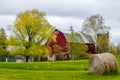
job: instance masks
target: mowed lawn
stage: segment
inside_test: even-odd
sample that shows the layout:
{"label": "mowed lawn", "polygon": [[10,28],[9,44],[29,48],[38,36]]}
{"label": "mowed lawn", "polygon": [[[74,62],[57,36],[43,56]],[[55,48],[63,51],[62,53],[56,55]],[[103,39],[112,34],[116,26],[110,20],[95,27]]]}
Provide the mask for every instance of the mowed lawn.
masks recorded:
{"label": "mowed lawn", "polygon": [[[120,68],[118,73],[109,73],[108,75],[108,73],[101,76],[95,75],[89,72],[88,69],[88,60],[76,60],[72,61],[64,61],[48,62],[41,62],[27,63],[23,63],[7,62],[8,63],[4,62],[5,63],[1,62],[0,65],[0,80],[120,80]],[[120,63],[120,59],[118,57],[118,63]]]}

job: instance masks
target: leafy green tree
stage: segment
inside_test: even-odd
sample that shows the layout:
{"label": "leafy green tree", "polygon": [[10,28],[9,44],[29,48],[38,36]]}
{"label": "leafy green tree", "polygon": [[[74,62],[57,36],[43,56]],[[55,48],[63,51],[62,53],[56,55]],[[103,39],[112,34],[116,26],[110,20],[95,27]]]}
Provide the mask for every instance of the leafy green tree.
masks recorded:
{"label": "leafy green tree", "polygon": [[74,59],[78,59],[85,56],[86,54],[86,52],[88,48],[88,46],[83,43],[70,43],[70,52]]}
{"label": "leafy green tree", "polygon": [[97,37],[97,47],[98,51],[97,49],[98,53],[102,53],[109,52],[109,33],[103,33],[105,34],[101,33],[103,34],[98,34]]}
{"label": "leafy green tree", "polygon": [[[44,45],[48,39],[52,37],[52,35],[51,37],[53,30],[54,32],[54,29],[48,22],[45,17],[45,13],[42,12],[35,9],[31,10],[28,10],[24,12],[18,14],[15,21],[14,26],[14,30],[13,30],[15,34],[11,39],[15,40],[16,41],[11,44],[15,44],[13,45],[17,46],[21,47],[24,51],[24,54],[26,58],[26,61],[28,61],[29,56],[32,55],[39,55],[43,54],[44,51],[42,50],[47,50],[46,47],[42,47],[44,46],[42,45],[47,46],[45,45]],[[44,49],[42,48],[46,48]]]}
{"label": "leafy green tree", "polygon": [[114,55],[118,54],[118,49],[116,48],[118,48],[114,43],[110,43],[110,53],[114,54]]}
{"label": "leafy green tree", "polygon": [[7,37],[4,29],[2,27],[0,30],[0,56],[3,57],[7,57],[8,55],[8,51],[6,49],[8,45],[7,42],[7,38],[5,37]]}
{"label": "leafy green tree", "polygon": [[80,43],[84,43],[84,41],[81,35],[79,34],[81,33],[76,32],[72,32],[68,38],[69,43],[70,42],[74,42],[77,43],[75,42]]}
{"label": "leafy green tree", "polygon": [[73,59],[79,59],[79,58],[84,56],[88,48],[86,44],[85,44],[83,39],[81,35],[80,34],[80,33],[74,31],[71,25],[70,30],[71,32],[67,40],[68,40],[70,48],[70,54],[71,54]]}
{"label": "leafy green tree", "polygon": [[0,44],[3,49],[6,49],[7,45],[7,38],[5,37],[7,37],[4,29],[2,27],[0,30]]}
{"label": "leafy green tree", "polygon": [[80,43],[84,43],[84,41],[81,35],[80,34],[80,33],[74,31],[72,26],[71,25],[70,30],[71,32],[68,38],[67,37],[68,42]]}
{"label": "leafy green tree", "polygon": [[118,45],[118,52],[120,55],[120,42]]}

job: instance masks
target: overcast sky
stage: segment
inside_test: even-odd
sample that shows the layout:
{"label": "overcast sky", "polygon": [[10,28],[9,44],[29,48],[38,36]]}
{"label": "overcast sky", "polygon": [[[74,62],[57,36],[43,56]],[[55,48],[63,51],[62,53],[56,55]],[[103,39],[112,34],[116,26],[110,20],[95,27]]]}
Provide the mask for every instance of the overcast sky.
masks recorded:
{"label": "overcast sky", "polygon": [[37,9],[46,13],[46,17],[50,24],[63,31],[67,31],[72,24],[73,28],[77,31],[80,31],[83,22],[86,18],[91,16],[92,15],[99,14],[104,17],[106,24],[106,26],[110,26],[111,28],[111,32],[110,36],[111,42],[115,43],[116,44],[120,42],[120,7],[120,0],[0,0],[0,25],[1,27],[5,27],[8,25],[14,24],[12,23],[14,22],[16,15],[20,12],[22,12],[26,10]]}

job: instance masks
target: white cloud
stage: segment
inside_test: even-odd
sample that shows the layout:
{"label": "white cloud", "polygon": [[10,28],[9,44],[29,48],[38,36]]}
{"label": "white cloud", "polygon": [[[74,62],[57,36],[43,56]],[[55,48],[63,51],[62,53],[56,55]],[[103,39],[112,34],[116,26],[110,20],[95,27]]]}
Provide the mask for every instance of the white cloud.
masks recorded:
{"label": "white cloud", "polygon": [[71,25],[72,27],[73,25],[73,29],[76,31],[80,31],[81,30],[82,22],[83,24],[83,19],[81,19],[70,17],[64,17],[52,16],[48,16],[47,18],[51,25],[52,25],[57,28],[61,30],[68,31]]}
{"label": "white cloud", "polygon": [[111,27],[111,41],[117,43],[119,42],[120,38],[119,39],[120,27],[120,22],[119,24],[120,18],[120,0],[0,0],[0,26],[4,26],[8,25],[13,24],[13,23],[15,19],[15,15],[16,17],[17,13],[22,12],[26,10],[35,8],[40,10],[46,13],[47,18],[50,23],[54,26],[62,30],[67,30],[72,25],[76,31],[80,31],[81,30],[82,22],[88,17],[95,14],[99,14],[103,16],[105,18],[106,24],[106,25]]}
{"label": "white cloud", "polygon": [[15,20],[15,16],[11,15],[0,15],[0,24],[1,28],[3,26],[14,24],[13,23]]}

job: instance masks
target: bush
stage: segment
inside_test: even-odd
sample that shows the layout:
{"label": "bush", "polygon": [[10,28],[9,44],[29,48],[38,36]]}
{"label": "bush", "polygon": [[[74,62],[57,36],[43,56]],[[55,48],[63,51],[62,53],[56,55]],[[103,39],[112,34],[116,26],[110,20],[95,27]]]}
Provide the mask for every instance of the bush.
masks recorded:
{"label": "bush", "polygon": [[49,59],[47,57],[43,56],[41,56],[40,61],[47,61]]}
{"label": "bush", "polygon": [[84,53],[78,57],[80,58],[78,59],[89,59],[90,58],[92,54],[90,53]]}

